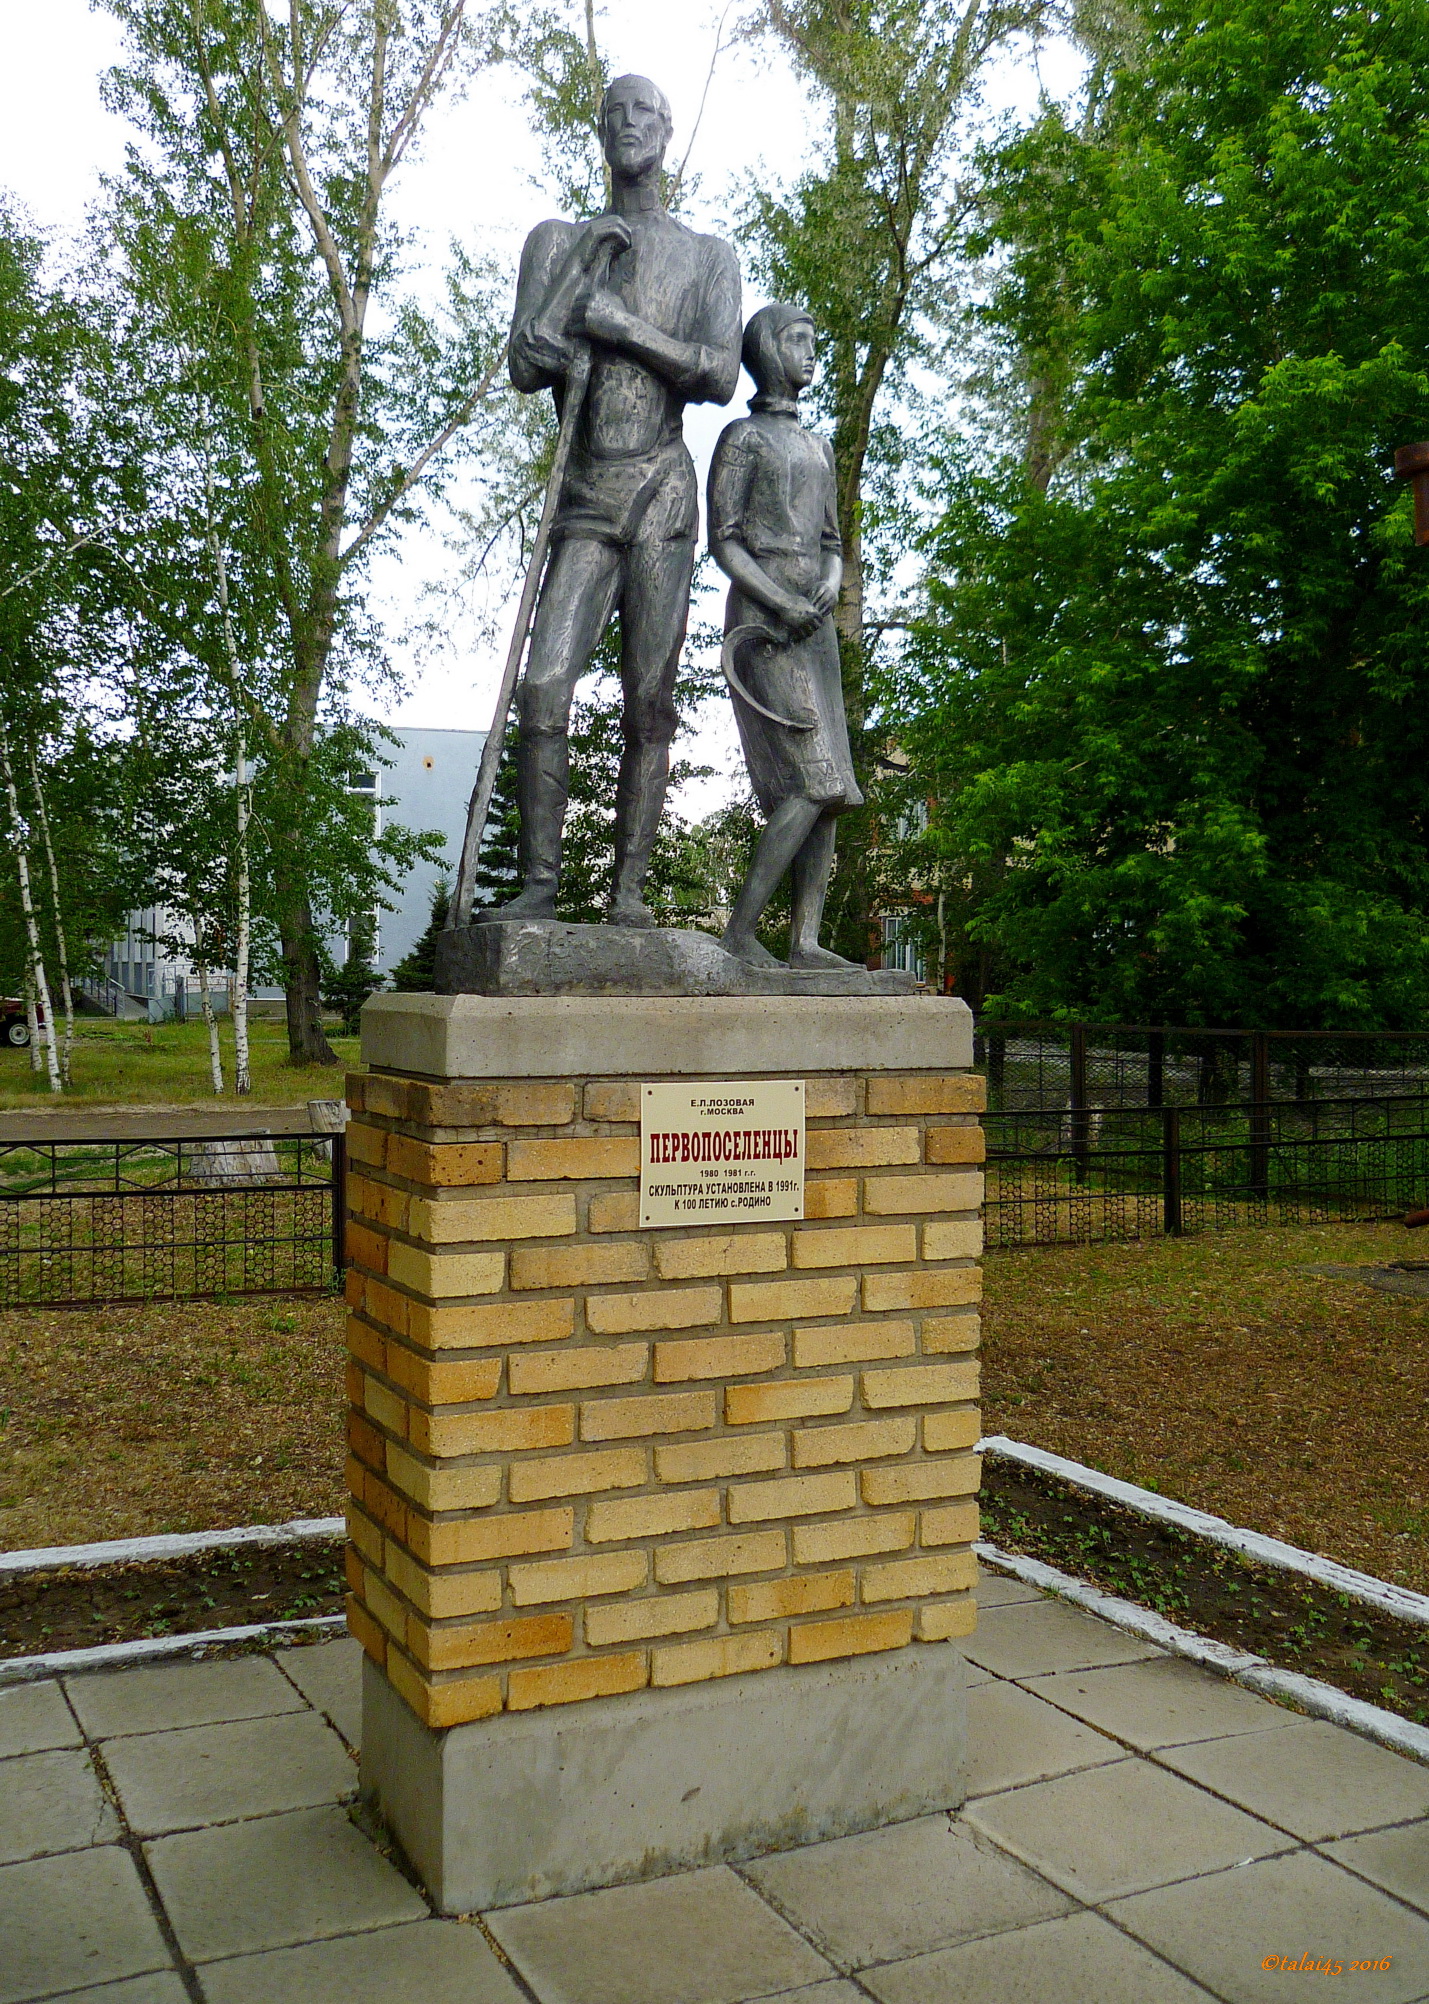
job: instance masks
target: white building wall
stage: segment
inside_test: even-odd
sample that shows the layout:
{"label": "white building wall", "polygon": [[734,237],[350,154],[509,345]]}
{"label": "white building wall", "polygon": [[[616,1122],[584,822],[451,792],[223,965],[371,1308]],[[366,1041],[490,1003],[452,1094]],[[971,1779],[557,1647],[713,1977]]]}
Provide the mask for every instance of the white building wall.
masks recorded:
{"label": "white building wall", "polygon": [[[384,974],[405,957],[428,926],[434,886],[443,875],[451,884],[464,837],[467,807],[486,734],[480,730],[406,730],[381,750],[390,763],[375,766],[375,797],[388,803],[378,810],[379,825],[397,822],[415,831],[435,830],[443,837],[443,849],[435,863],[418,862],[391,898],[395,910],[378,910],[376,966]],[[125,936],[111,946],[105,971],[138,1000],[171,996],[176,979],[193,975],[192,960],[157,948],[146,932],[173,929],[169,915],[148,910],[131,912]],[[337,961],[346,958],[346,940],[337,935],[328,941]],[[260,999],[281,998],[281,987],[263,987],[252,991]],[[370,776],[355,774],[355,792],[371,790],[359,782]]]}
{"label": "white building wall", "polygon": [[392,802],[381,811],[386,824],[396,822],[416,831],[437,830],[444,839],[444,850],[438,863],[417,863],[396,894],[387,894],[397,909],[379,912],[377,967],[386,974],[405,956],[428,927],[433,891],[440,876],[452,883],[464,838],[467,808],[486,734],[480,730],[403,730],[397,743],[384,746],[383,754],[392,764],[377,767],[378,794]]}

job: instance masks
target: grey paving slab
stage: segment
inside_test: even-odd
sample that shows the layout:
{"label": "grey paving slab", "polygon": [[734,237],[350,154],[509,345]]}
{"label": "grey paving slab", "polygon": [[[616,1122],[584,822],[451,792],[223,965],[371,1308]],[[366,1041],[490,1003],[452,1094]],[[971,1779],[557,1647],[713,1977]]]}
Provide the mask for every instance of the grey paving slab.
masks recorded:
{"label": "grey paving slab", "polygon": [[1004,1678],[1019,1678],[1057,1671],[1159,1657],[1160,1651],[1080,1611],[1041,1599],[1033,1603],[1019,1603],[986,1609],[980,1616],[977,1632],[959,1645],[968,1658]]}
{"label": "grey paving slab", "polygon": [[648,1882],[500,1910],[484,1917],[497,1941],[544,2004],[736,2004],[809,1985],[835,1972],[728,1868],[718,1866]]}
{"label": "grey paving slab", "polygon": [[205,1965],[201,1980],[207,2004],[524,2004],[524,1996],[475,1926],[430,1919],[367,1933]]}
{"label": "grey paving slab", "polygon": [[966,1771],[967,1795],[976,1796],[1124,1757],[1123,1748],[1014,1684],[990,1681],[968,1693],[969,1756]]}
{"label": "grey paving slab", "polygon": [[1373,1832],[1325,1845],[1327,1855],[1429,1915],[1429,1823],[1421,1821],[1405,1826]]}
{"label": "grey paving slab", "polygon": [[[1117,1901],[1108,1911],[1117,1922],[1205,1984],[1228,2004],[1253,2004],[1307,1993],[1346,1996],[1372,2004],[1413,2004],[1429,1992],[1429,1923],[1324,1859],[1302,1851]],[[1341,1965],[1343,1981],[1325,1983],[1325,1973],[1294,1972],[1295,1963],[1305,1957]],[[1356,1961],[1379,1962],[1388,1957],[1390,1969],[1353,1970]]]}
{"label": "grey paving slab", "polygon": [[882,2004],[1206,2004],[1211,1994],[1098,1916],[1080,1913],[861,1973],[862,1984]]}
{"label": "grey paving slab", "polygon": [[1279,1832],[1137,1757],[976,1801],[963,1812],[968,1822],[1089,1905],[1287,1848],[1289,1841]]}
{"label": "grey paving slab", "polygon": [[1012,1577],[981,1568],[976,1589],[976,1596],[980,1609],[1009,1604],[1045,1601],[1046,1597],[1039,1589]]}
{"label": "grey paving slab", "polygon": [[851,1983],[838,1977],[817,1984],[778,1994],[778,2004],[864,2004],[864,1993]]}
{"label": "grey paving slab", "polygon": [[124,1849],[110,1845],[74,1854],[11,1865],[0,1870],[0,2004],[14,2004],[149,1971],[173,1967],[135,1866]]}
{"label": "grey paving slab", "polygon": [[1072,1904],[1059,1892],[980,1837],[963,1823],[939,1814],[754,1861],[741,1868],[749,1879],[841,1969],[849,1971],[951,1945],[965,1938],[1023,1926],[1067,1911]]}
{"label": "grey paving slab", "polygon": [[427,1918],[426,1901],[354,1826],[341,1809],[301,1811],[159,1839],[144,1850],[180,1946],[197,1963]]}
{"label": "grey paving slab", "polygon": [[1240,1734],[1268,1731],[1294,1724],[1298,1716],[1182,1659],[1167,1657],[1146,1662],[1082,1671],[1071,1671],[1028,1679],[1027,1689],[1137,1748],[1151,1749]]}
{"label": "grey paving slab", "polygon": [[189,2004],[189,1994],[178,1974],[171,1970],[151,1973],[111,1984],[64,1993],[53,2004]]}
{"label": "grey paving slab", "polygon": [[65,1679],[65,1688],[86,1731],[96,1738],[164,1731],[179,1727],[239,1720],[300,1710],[305,1701],[267,1658],[253,1657],[88,1674]]}
{"label": "grey paving slab", "polygon": [[82,1749],[64,1749],[19,1756],[0,1762],[0,1864],[112,1842],[120,1835],[118,1820],[105,1797],[87,1752]]}
{"label": "grey paving slab", "polygon": [[1243,1807],[1307,1840],[1325,1840],[1429,1815],[1429,1769],[1324,1721],[1295,1720],[1288,1728],[1268,1733],[1165,1750],[1159,1757],[1169,1765]]}
{"label": "grey paving slab", "polygon": [[338,1801],[355,1793],[358,1771],[341,1740],[317,1713],[307,1710],[299,1713],[127,1738],[107,1743],[103,1753],[127,1819],[135,1832],[145,1836]]}
{"label": "grey paving slab", "polygon": [[278,1652],[274,1660],[314,1707],[321,1711],[354,1749],[359,1745],[361,1724],[361,1646],[349,1637],[325,1643]]}
{"label": "grey paving slab", "polygon": [[57,1682],[48,1680],[0,1688],[0,1758],[81,1744],[81,1734]]}

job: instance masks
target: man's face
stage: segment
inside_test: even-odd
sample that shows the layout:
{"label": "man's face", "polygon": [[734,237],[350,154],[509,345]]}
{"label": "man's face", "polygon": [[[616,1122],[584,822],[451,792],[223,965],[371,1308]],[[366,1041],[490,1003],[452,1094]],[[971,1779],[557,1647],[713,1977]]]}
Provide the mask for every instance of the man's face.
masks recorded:
{"label": "man's face", "polygon": [[662,161],[670,130],[667,117],[651,86],[642,79],[627,79],[613,86],[606,100],[604,119],[605,156],[614,174],[624,179],[637,179],[658,167]]}
{"label": "man's face", "polygon": [[799,389],[807,388],[815,374],[816,351],[816,338],[812,322],[798,319],[785,327],[778,337],[776,345],[788,379],[792,387]]}

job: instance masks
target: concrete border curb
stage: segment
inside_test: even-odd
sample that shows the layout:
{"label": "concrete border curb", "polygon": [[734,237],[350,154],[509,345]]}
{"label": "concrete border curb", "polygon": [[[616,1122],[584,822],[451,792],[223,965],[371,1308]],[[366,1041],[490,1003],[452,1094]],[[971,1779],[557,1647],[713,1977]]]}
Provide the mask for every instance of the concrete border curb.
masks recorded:
{"label": "concrete border curb", "polygon": [[140,1666],[148,1662],[192,1654],[200,1657],[210,1649],[247,1641],[267,1640],[276,1645],[346,1631],[346,1616],[340,1614],[240,1626],[227,1629],[171,1635],[0,1661],[0,1687],[61,1675]]}
{"label": "concrete border curb", "polygon": [[1353,1697],[1324,1682],[1275,1667],[1268,1660],[1179,1627],[1138,1604],[1109,1594],[1040,1561],[981,1542],[974,1547],[982,1563],[1056,1595],[1116,1626],[1264,1696],[1289,1703],[1306,1714],[1346,1728],[1425,1765],[1429,1765],[1429,1729]]}
{"label": "concrete border curb", "polygon": [[982,1439],[976,1451],[1033,1468],[1156,1520],[1197,1535],[1268,1566],[1301,1574],[1324,1586],[1374,1606],[1402,1621],[1429,1626],[1429,1597],[1397,1586],[1252,1530],[1237,1527],[1220,1518],[1048,1452],[1000,1435]]}
{"label": "concrete border curb", "polygon": [[166,1534],[88,1544],[25,1549],[0,1554],[0,1579],[29,1573],[148,1562],[191,1556],[206,1551],[315,1542],[344,1537],[346,1526],[342,1516],[185,1534]]}

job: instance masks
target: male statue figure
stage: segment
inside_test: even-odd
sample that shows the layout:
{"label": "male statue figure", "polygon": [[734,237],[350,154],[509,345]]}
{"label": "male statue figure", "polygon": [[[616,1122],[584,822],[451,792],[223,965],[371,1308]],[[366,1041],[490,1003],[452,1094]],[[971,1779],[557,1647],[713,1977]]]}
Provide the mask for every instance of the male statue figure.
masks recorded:
{"label": "male statue figure", "polygon": [[632,74],[610,84],[601,107],[602,137],[613,185],[613,211],[577,226],[550,220],[533,230],[523,250],[509,353],[511,380],[523,393],[551,388],[559,410],[578,341],[592,344],[592,372],[559,505],[519,706],[520,892],[512,902],[481,914],[487,920],[554,916],[568,787],[568,720],[574,688],[615,610],[620,610],[624,739],[617,791],[614,888],[608,918],[614,925],[646,927],[655,923],[642,895],[667,784],[670,746],[677,724],[673,687],[687,620],[697,524],[697,483],[681,430],[687,402],[728,403],[738,382],[741,330],[740,283],[735,254],[725,242],[688,231],[659,205],[660,171],[672,128],[668,101],[652,82]]}
{"label": "male statue figure", "polygon": [[754,314],[744,335],[743,360],[757,387],[748,417],[728,425],[716,445],[709,476],[708,511],[711,552],[731,582],[727,603],[724,661],[749,774],[766,824],[722,940],[727,951],[748,963],[777,964],[754,933],[766,905],[786,871],[792,873],[791,967],[802,972],[847,970],[854,964],[820,946],[818,936],[834,857],[836,816],[862,803],[851,758],[833,613],[842,578],[842,547],[836,513],[833,453],[826,441],[800,426],[797,398],[813,379],[817,345],[811,317],[799,307],[772,303]]}

